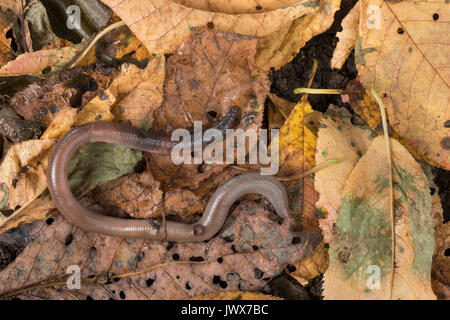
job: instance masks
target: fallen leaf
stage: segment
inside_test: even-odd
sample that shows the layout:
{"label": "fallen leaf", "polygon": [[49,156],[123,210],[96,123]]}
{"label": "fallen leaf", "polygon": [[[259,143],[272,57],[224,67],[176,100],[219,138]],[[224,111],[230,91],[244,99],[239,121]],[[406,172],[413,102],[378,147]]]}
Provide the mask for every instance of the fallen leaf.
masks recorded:
{"label": "fallen leaf", "polygon": [[0,10],[0,67],[2,67],[8,62],[14,59],[15,57],[13,50],[11,48],[11,40],[7,39],[7,32],[12,29],[13,24],[10,20],[8,16],[4,11]]}
{"label": "fallen leaf", "polygon": [[1,8],[6,11],[9,10],[11,10],[17,17],[18,15],[19,17],[21,8],[20,7],[20,2],[17,0],[2,0],[2,1],[0,4],[0,8]]}
{"label": "fallen leaf", "polygon": [[317,143],[317,151],[315,155],[316,163],[318,165],[330,159],[339,159],[339,163],[325,168],[319,171],[315,174],[314,185],[315,189],[319,194],[319,198],[316,203],[316,207],[324,210],[327,217],[319,220],[325,243],[329,243],[333,234],[333,226],[338,217],[337,212],[340,207],[346,182],[351,172],[356,164],[367,151],[372,142],[371,131],[367,126],[356,126],[351,123],[351,114],[344,108],[338,108],[331,105],[321,120]]}
{"label": "fallen leaf", "polygon": [[315,36],[325,31],[330,27],[334,20],[334,14],[340,7],[341,0],[322,0],[317,3],[312,2],[315,6],[316,11],[306,14],[298,15],[296,19],[270,34],[259,39],[258,46],[258,52],[256,58],[257,66],[268,72],[271,68],[278,69],[292,60],[306,43]]}
{"label": "fallen leaf", "polygon": [[260,293],[250,292],[236,291],[238,292],[222,292],[209,294],[192,298],[192,300],[284,300],[281,298],[277,297]]}
{"label": "fallen leaf", "polygon": [[289,271],[289,267],[286,271],[289,275],[296,279],[302,286],[306,287],[311,280],[322,274],[327,270],[328,266],[328,252],[324,245],[326,245],[322,242],[314,249],[313,253],[302,260],[293,265],[295,267],[295,271]]}
{"label": "fallen leaf", "polygon": [[[3,213],[7,212],[11,213],[28,204],[43,192],[47,186],[45,172],[50,151],[54,143],[52,140],[29,140],[24,142],[14,145],[9,149],[8,153],[0,166],[0,186],[2,195],[1,198],[0,206]],[[6,219],[5,215],[0,213],[0,226],[4,223]]]}
{"label": "fallen leaf", "polygon": [[433,257],[433,261],[431,277],[432,278],[431,283],[432,288],[438,299],[443,300],[450,300],[450,228],[450,223],[446,223],[441,225],[436,229],[436,244],[435,251]]}
{"label": "fallen leaf", "polygon": [[[207,26],[217,30],[260,37],[274,32],[284,25],[304,15],[316,11],[319,4],[310,0],[300,1],[289,7],[275,5],[273,10],[257,13],[230,14],[226,13],[209,11],[200,9],[204,4],[188,2],[198,8],[188,7],[173,1],[157,0],[149,0],[144,2],[137,0],[101,0],[107,5],[129,26],[132,31],[146,46],[150,53],[173,53],[182,42],[188,38],[191,31],[197,27]],[[229,3],[224,2],[223,8],[233,8]]]}
{"label": "fallen leaf", "polygon": [[[305,94],[301,100],[295,107],[284,124],[280,129],[279,138],[279,158],[280,168],[278,176],[284,177],[295,176],[315,166],[314,155],[317,137],[304,125],[305,116],[313,111]],[[297,221],[298,226],[313,231],[318,231],[318,217],[315,205],[318,195],[314,189],[312,176],[309,176],[299,180],[287,183],[287,189],[289,197],[291,209],[291,213]]]}
{"label": "fallen leaf", "polygon": [[393,266],[392,255],[392,243],[389,187],[389,174],[385,138],[381,136],[376,138],[365,154],[356,165],[347,180],[336,226],[335,233],[330,246],[330,266],[324,275],[324,299],[435,299],[430,283],[431,264],[434,247],[434,233],[428,182],[420,166],[402,145],[394,139],[390,139],[393,169],[395,225],[395,261]]}
{"label": "fallen leaf", "polygon": [[84,106],[103,91],[107,89],[111,83],[111,79],[117,76],[119,69],[97,65],[86,68],[78,68],[62,71],[48,79],[35,82],[29,85],[24,89],[17,92],[12,98],[9,105],[17,114],[27,120],[32,120],[42,122],[48,127],[60,111],[73,109],[78,110]]}
{"label": "fallen leaf", "polygon": [[11,76],[28,75],[43,76],[50,73],[55,73],[61,70],[81,52],[84,47],[84,43],[80,43],[68,47],[37,51],[29,53],[25,53],[17,57],[16,59],[9,62],[0,69],[0,76],[10,77]]}
{"label": "fallen leaf", "polygon": [[[111,88],[116,88],[117,92],[115,95],[120,97],[126,94],[111,110],[117,120],[129,120],[131,124],[137,127],[145,127],[149,125],[153,118],[153,111],[160,107],[163,100],[165,72],[165,59],[164,55],[158,55],[150,60],[146,68],[142,70],[133,65],[124,66],[119,77],[113,83]],[[127,82],[128,89],[124,89],[123,82]]]}
{"label": "fallen leaf", "polygon": [[350,104],[352,108],[371,128],[375,130],[381,122],[381,115],[379,106],[370,94],[366,91],[361,83],[358,78],[355,80],[350,80],[347,85],[342,96],[344,100]]}
{"label": "fallen leaf", "polygon": [[332,68],[337,69],[341,69],[344,64],[355,46],[359,33],[360,6],[360,2],[356,2],[355,6],[354,6],[343,20],[341,24],[343,30],[336,34],[339,40],[333,53],[333,55],[330,63]]}
{"label": "fallen leaf", "polygon": [[[0,272],[0,295],[11,294],[22,299],[38,298],[45,299],[84,299],[88,296],[94,299],[184,299],[214,293],[229,291],[257,291],[263,288],[267,282],[281,272],[285,266],[298,260],[309,254],[319,241],[319,235],[308,232],[299,233],[290,231],[291,222],[287,221],[281,225],[269,217],[273,215],[254,202],[243,202],[228,218],[219,235],[207,242],[193,243],[188,245],[155,241],[129,240],[88,233],[75,227],[59,214],[49,226],[44,222],[34,222],[32,229],[33,239],[16,259]],[[79,290],[71,290],[66,287],[67,268],[72,265],[80,266],[83,281]],[[293,237],[300,237],[301,243],[293,244]]]}
{"label": "fallen leaf", "polygon": [[198,9],[205,11],[218,12],[230,14],[256,13],[260,13],[293,6],[299,2],[298,0],[287,0],[283,1],[273,0],[246,0],[210,1],[200,0],[202,1],[194,0],[173,0],[173,2],[178,3],[187,7]]}
{"label": "fallen leaf", "polygon": [[[430,164],[450,170],[450,142],[446,122],[450,117],[448,105],[450,98],[449,82],[450,78],[449,56],[450,30],[448,5],[445,0],[416,2],[409,0],[397,2],[372,0],[361,2],[362,21],[373,20],[374,14],[368,6],[378,6],[380,15],[373,25],[362,23],[355,51],[355,58],[361,83],[367,88],[374,87],[377,92],[384,97],[383,101],[386,106],[390,124],[401,139],[418,159],[423,159]],[[435,13],[439,19],[432,18]]]}
{"label": "fallen leaf", "polygon": [[268,115],[269,129],[279,129],[283,124],[289,115],[296,105],[296,103],[285,100],[272,93],[269,93],[268,96],[271,102],[270,106],[269,104]]}
{"label": "fallen leaf", "polygon": [[[195,121],[201,121],[205,129],[213,125],[234,106],[238,106],[240,110],[240,123],[236,125],[235,129],[250,130],[259,130],[263,118],[265,97],[269,91],[269,82],[266,74],[259,69],[254,62],[257,40],[246,36],[229,34],[204,28],[193,31],[188,41],[181,46],[177,54],[170,57],[166,64],[166,76],[164,84],[164,99],[161,106],[153,112],[153,120],[147,125],[153,130],[170,134],[177,128],[193,128]],[[205,180],[209,179],[226,169],[226,165],[220,164],[207,165],[202,171],[199,164],[188,164],[174,165],[169,156],[153,154],[146,154],[147,160],[155,179],[167,185],[182,187],[187,187],[192,190],[198,189],[201,183],[204,188],[214,189],[217,185],[210,185]],[[230,173],[225,179],[230,179]]]}

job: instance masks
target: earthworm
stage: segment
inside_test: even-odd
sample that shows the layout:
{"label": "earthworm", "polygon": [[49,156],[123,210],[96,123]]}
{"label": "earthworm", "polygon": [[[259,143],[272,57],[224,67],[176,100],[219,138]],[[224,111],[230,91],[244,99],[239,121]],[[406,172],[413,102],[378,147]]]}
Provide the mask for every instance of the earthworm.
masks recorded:
{"label": "earthworm", "polygon": [[[102,142],[113,143],[148,152],[168,154],[177,143],[170,140],[170,136],[114,123],[103,122],[86,124],[75,128],[68,132],[56,145],[49,159],[47,172],[48,188],[58,210],[73,223],[85,230],[117,237],[182,242],[197,242],[207,240],[214,236],[222,227],[228,214],[229,209],[237,199],[247,194],[259,194],[267,198],[271,203],[278,215],[283,218],[288,217],[289,207],[287,195],[283,185],[274,177],[250,173],[240,175],[229,180],[217,189],[210,199],[201,218],[194,225],[171,221],[166,222],[164,229],[158,219],[126,219],[100,215],[93,212],[81,206],[71,192],[67,178],[69,162],[77,150],[84,144],[91,142]],[[234,126],[240,109],[234,106],[214,128],[222,131]]]}

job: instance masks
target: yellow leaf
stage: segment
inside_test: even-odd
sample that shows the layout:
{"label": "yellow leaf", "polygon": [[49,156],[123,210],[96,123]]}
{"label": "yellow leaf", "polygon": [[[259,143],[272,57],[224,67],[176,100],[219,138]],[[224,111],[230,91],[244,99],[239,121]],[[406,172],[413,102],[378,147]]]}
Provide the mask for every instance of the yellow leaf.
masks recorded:
{"label": "yellow leaf", "polygon": [[[402,145],[394,139],[390,139],[393,169],[395,236],[391,232],[389,169],[385,138],[381,136],[375,139],[366,153],[355,166],[347,180],[333,238],[330,247],[330,266],[324,275],[324,298],[329,299],[435,299],[431,286],[430,278],[432,257],[434,248],[434,232],[428,181],[420,166]],[[392,248],[392,237],[395,237],[395,254],[393,263]]]}
{"label": "yellow leaf", "polygon": [[[450,139],[446,123],[450,117],[449,101],[450,97],[450,62],[448,58],[450,54],[450,11],[446,0],[417,2],[411,0],[399,1],[365,0],[360,2],[362,21],[374,20],[374,24],[360,23],[360,31],[355,50],[355,57],[361,81],[366,88],[373,87],[382,96],[387,109],[389,121],[395,132],[415,155],[431,164],[450,170]],[[368,6],[379,7],[379,16],[378,18]]]}
{"label": "yellow leaf", "polygon": [[[280,169],[279,176],[284,177],[297,175],[315,166],[314,156],[316,143],[316,137],[305,125],[305,116],[313,111],[305,96],[303,96],[301,101],[295,107],[284,124],[280,129],[279,138],[279,157]],[[297,220],[297,222],[307,229],[313,231],[319,231],[315,203],[318,196],[313,186],[313,179],[309,176],[303,179],[289,183],[287,187],[288,194],[290,198],[291,212]]]}
{"label": "yellow leaf", "polygon": [[297,19],[285,25],[280,29],[259,39],[256,60],[257,65],[264,70],[268,72],[271,68],[278,69],[293,59],[301,48],[312,38],[328,29],[334,21],[334,14],[339,9],[341,0],[321,0],[313,13],[302,16],[297,16]]}
{"label": "yellow leaf", "polygon": [[[129,26],[132,31],[146,46],[150,53],[173,53],[184,40],[188,38],[190,33],[194,28],[204,26],[224,31],[260,37],[271,33],[299,17],[316,11],[319,5],[315,1],[304,0],[287,7],[278,5],[273,6],[273,10],[257,13],[228,14],[229,10],[234,9],[225,1],[221,12],[198,9],[204,7],[204,5],[189,1],[185,3],[194,5],[198,8],[189,7],[172,1],[160,0],[148,0],[144,2],[140,0],[101,0],[107,5],[112,8],[119,17]],[[253,0],[243,0],[242,3],[253,3]]]}

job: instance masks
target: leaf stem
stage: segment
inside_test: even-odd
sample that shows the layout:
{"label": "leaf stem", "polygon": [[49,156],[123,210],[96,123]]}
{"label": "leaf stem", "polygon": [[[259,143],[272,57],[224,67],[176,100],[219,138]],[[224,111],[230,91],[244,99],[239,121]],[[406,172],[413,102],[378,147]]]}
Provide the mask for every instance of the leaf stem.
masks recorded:
{"label": "leaf stem", "polygon": [[393,287],[395,267],[395,252],[396,246],[395,239],[394,200],[393,184],[392,163],[391,150],[389,138],[389,133],[387,125],[387,120],[384,103],[373,87],[371,89],[371,93],[379,105],[382,119],[383,130],[385,139],[387,156],[388,160],[389,175],[390,193],[390,207],[391,229],[392,238],[391,245],[391,252],[392,250],[391,259],[391,271],[390,294],[390,299],[392,299]]}
{"label": "leaf stem", "polygon": [[294,90],[294,94],[304,94],[302,93],[311,94],[341,94],[345,91],[341,89],[324,89],[304,88],[297,88],[295,89]]}

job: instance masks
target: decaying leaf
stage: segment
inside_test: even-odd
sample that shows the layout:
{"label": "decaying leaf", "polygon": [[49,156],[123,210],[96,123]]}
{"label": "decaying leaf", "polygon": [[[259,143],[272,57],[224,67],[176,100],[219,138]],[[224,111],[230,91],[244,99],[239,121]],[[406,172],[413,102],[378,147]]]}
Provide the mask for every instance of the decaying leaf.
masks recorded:
{"label": "decaying leaf", "polygon": [[[281,224],[271,218],[272,214],[253,202],[243,202],[230,216],[220,233],[209,242],[193,243],[189,245],[154,241],[120,239],[92,233],[87,233],[71,224],[59,214],[49,226],[44,222],[34,222],[33,227],[34,239],[15,260],[0,272],[0,296],[11,295],[24,299],[30,298],[61,299],[84,299],[88,296],[94,299],[182,299],[229,291],[258,291],[273,277],[280,273],[287,264],[296,262],[309,254],[320,241],[318,235],[307,231],[301,233],[289,231],[292,221]],[[66,287],[66,269],[71,265],[80,265],[82,281],[81,290],[71,290]],[[36,285],[25,292],[19,290],[31,285]],[[300,238],[300,243],[295,244],[294,237]],[[60,284],[54,285],[55,280]]]}
{"label": "decaying leaf", "polygon": [[274,10],[289,7],[294,5],[300,1],[296,0],[286,0],[282,1],[274,0],[230,0],[226,1],[218,0],[220,1],[194,0],[172,0],[172,1],[183,5],[187,7],[198,9],[205,11],[218,12],[230,14],[256,13],[260,13]]}
{"label": "decaying leaf", "polygon": [[51,73],[54,73],[63,69],[68,63],[74,59],[74,57],[82,51],[84,47],[84,42],[67,47],[54,49],[44,50],[23,54],[8,63],[0,69],[0,76],[37,75],[35,76],[40,76]]}
{"label": "decaying leaf", "polygon": [[341,69],[351,52],[354,48],[359,34],[360,5],[360,4],[358,1],[343,20],[341,24],[343,31],[337,32],[336,36],[340,39],[339,40],[333,53],[332,59],[330,63],[332,68]]}
{"label": "decaying leaf", "polygon": [[[450,96],[449,84],[450,80],[449,54],[450,34],[450,11],[445,0],[416,2],[411,0],[401,1],[365,0],[361,2],[361,16],[360,31],[355,50],[355,57],[361,81],[366,88],[374,87],[384,98],[390,124],[401,139],[418,158],[445,169],[450,169],[450,140],[446,123],[450,116],[449,104]],[[369,6],[379,7],[379,16],[373,13]],[[373,21],[373,25],[364,22],[369,20]]]}
{"label": "decaying leaf", "polygon": [[326,245],[322,242],[315,248],[313,253],[300,261],[293,265],[295,267],[295,271],[289,271],[288,267],[287,273],[294,278],[303,286],[307,286],[310,281],[311,280],[324,273],[328,267],[328,250],[323,246]]}
{"label": "decaying leaf", "polygon": [[0,213],[0,226],[6,221],[5,213],[11,213],[25,205],[27,205],[38,196],[46,189],[47,185],[45,173],[49,154],[54,142],[51,140],[29,140],[10,147],[8,152],[0,167],[0,186],[2,195],[0,205],[3,214]]}
{"label": "decaying leaf", "polygon": [[333,226],[338,217],[337,212],[340,207],[345,185],[348,177],[356,164],[367,151],[372,142],[371,137],[372,132],[369,128],[362,126],[356,126],[351,123],[351,114],[346,109],[330,106],[321,121],[318,135],[317,146],[317,151],[315,155],[317,165],[331,159],[339,159],[339,163],[321,170],[315,174],[314,185],[316,191],[320,194],[317,202],[316,207],[323,209],[327,215],[326,219],[320,219],[320,224],[325,242],[329,243],[333,234]]}
{"label": "decaying leaf", "polygon": [[[301,100],[295,107],[284,124],[280,129],[279,138],[279,159],[280,165],[279,176],[285,177],[298,175],[303,172],[313,167],[315,163],[314,156],[316,141],[316,137],[304,124],[305,116],[313,111],[305,95]],[[312,177],[309,177],[288,183],[287,189],[290,200],[291,212],[297,221],[298,225],[309,230],[318,231],[318,217],[315,205],[318,195],[314,189]]]}
{"label": "decaying leaf", "polygon": [[[234,128],[245,130],[251,129],[259,130],[263,118],[265,97],[269,91],[269,83],[266,74],[255,65],[254,58],[256,50],[256,39],[250,37],[219,32],[205,28],[197,28],[191,35],[188,41],[181,46],[177,54],[171,56],[166,63],[166,76],[164,86],[164,100],[161,106],[153,112],[153,120],[147,125],[154,130],[171,134],[175,129],[182,128],[192,129],[195,121],[201,121],[204,129],[212,126],[234,106],[238,106],[240,110],[240,122]],[[208,165],[201,169],[199,164],[182,164],[178,166],[174,165],[170,157],[153,154],[148,154],[147,158],[154,176],[158,180],[166,184],[174,186],[187,187],[193,190],[199,188],[201,181],[203,188],[214,188],[218,185],[210,185],[205,180],[213,183],[214,176],[223,171],[226,166],[221,164],[214,164]],[[227,180],[231,175],[223,178]]]}
{"label": "decaying leaf", "polygon": [[8,62],[14,59],[15,56],[11,47],[11,40],[6,37],[7,32],[11,29],[13,24],[9,19],[7,15],[4,11],[0,10],[0,67],[2,67]]}
{"label": "decaying leaf", "polygon": [[402,145],[394,139],[390,139],[393,169],[395,224],[395,245],[394,266],[392,259],[392,238],[391,229],[388,162],[384,137],[377,137],[351,173],[346,183],[333,238],[330,247],[330,266],[325,274],[324,295],[325,299],[435,299],[430,282],[432,256],[434,248],[434,233],[428,182],[420,166]]}
{"label": "decaying leaf", "polygon": [[438,299],[446,300],[450,300],[450,223],[448,222],[441,225],[436,229],[436,244],[435,251],[433,256],[432,275],[431,274],[432,279],[431,283],[433,291]]}
{"label": "decaying leaf", "polygon": [[283,124],[288,117],[291,112],[295,107],[296,103],[285,100],[272,93],[269,93],[268,96],[271,102],[269,105],[268,114],[269,129],[279,129]]}
{"label": "decaying leaf", "polygon": [[278,69],[292,60],[303,46],[312,38],[328,29],[333,22],[335,13],[340,7],[341,0],[321,0],[316,3],[312,2],[315,6],[316,10],[311,13],[297,16],[297,18],[272,33],[261,38],[258,43],[258,53],[256,57],[256,62],[259,67],[268,72],[271,68]]}
{"label": "decaying leaf", "polygon": [[375,130],[381,122],[381,118],[380,109],[378,105],[371,95],[366,91],[360,81],[357,79],[355,80],[350,80],[347,85],[343,95],[341,96],[344,101],[349,103],[354,111],[373,129]]}
{"label": "decaying leaf", "polygon": [[[143,2],[139,0],[101,0],[106,4],[128,25],[133,32],[146,46],[150,53],[173,53],[183,41],[188,38],[191,31],[197,27],[207,26],[214,29],[234,33],[261,37],[274,32],[284,25],[304,15],[316,11],[320,5],[314,1],[304,0],[287,7],[283,4],[272,6],[272,10],[259,13],[248,13],[230,14],[228,8],[233,8],[228,2],[224,2],[222,8],[226,12],[216,11],[217,12],[198,9],[204,7],[205,3],[187,2],[186,5],[195,5],[194,9],[174,1],[158,0],[150,0]],[[241,1],[250,3],[255,1]]]}
{"label": "decaying leaf", "polygon": [[130,121],[132,125],[139,127],[148,127],[153,118],[153,111],[161,106],[163,99],[163,91],[165,75],[165,60],[164,55],[157,55],[149,61],[148,65],[144,69],[140,69],[134,65],[126,65],[122,67],[121,73],[117,79],[115,79],[111,86],[111,90],[116,89],[114,93],[119,99],[123,97],[113,108],[112,112],[117,120],[126,120]]}

